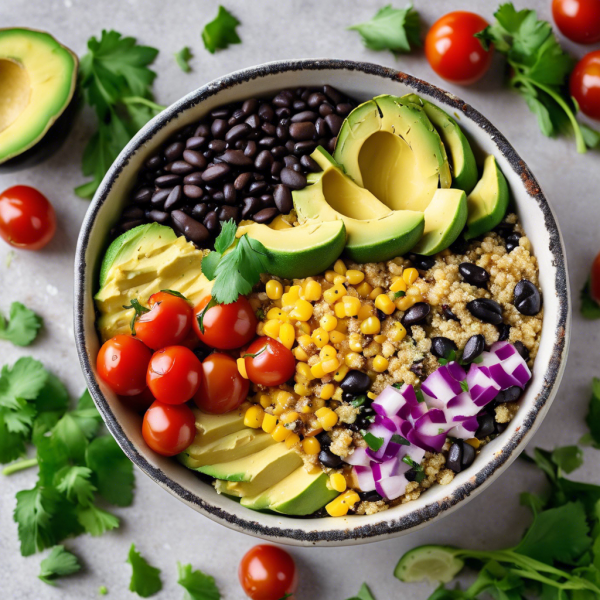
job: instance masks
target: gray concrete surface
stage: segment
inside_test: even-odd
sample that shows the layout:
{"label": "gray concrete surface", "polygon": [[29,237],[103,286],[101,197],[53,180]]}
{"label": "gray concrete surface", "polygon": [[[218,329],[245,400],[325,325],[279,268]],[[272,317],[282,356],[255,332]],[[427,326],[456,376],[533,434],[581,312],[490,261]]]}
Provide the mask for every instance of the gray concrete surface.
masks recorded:
{"label": "gray concrete surface", "polygon": [[[397,59],[385,52],[366,51],[356,33],[344,30],[348,25],[369,19],[385,2],[369,0],[226,0],[225,5],[243,22],[238,31],[244,43],[210,56],[200,41],[201,27],[217,13],[217,0],[0,0],[0,27],[25,26],[47,30],[82,56],[88,37],[112,28],[160,49],[155,86],[157,101],[167,104],[214,77],[237,69],[275,59],[310,57],[334,57],[371,61],[401,69],[451,90],[478,108],[506,135],[533,170],[554,207],[565,239],[575,308],[570,358],[560,391],[533,444],[549,448],[576,442],[585,431],[584,421],[591,377],[600,374],[597,349],[600,336],[600,323],[585,322],[578,315],[578,294],[593,258],[600,249],[600,163],[598,154],[577,155],[572,139],[548,140],[539,133],[535,120],[519,97],[502,87],[500,60],[479,84],[465,89],[442,82],[430,69],[421,52]],[[28,471],[0,479],[0,600],[97,599],[99,586],[106,585],[111,598],[134,598],[127,588],[130,570],[125,561],[131,542],[163,573],[164,590],[156,599],[181,599],[182,591],[176,584],[176,561],[188,562],[215,576],[224,598],[232,600],[244,597],[236,578],[239,559],[258,540],[228,530],[191,511],[138,472],[134,506],[116,511],[122,519],[122,528],[98,539],[84,536],[65,542],[83,560],[85,570],[52,588],[36,579],[42,554],[23,559],[19,554],[16,527],[12,520],[15,492],[33,485],[37,474]],[[87,111],[80,115],[68,143],[48,161],[32,169],[0,177],[0,190],[18,183],[36,186],[49,197],[58,211],[58,233],[42,253],[15,252],[8,267],[9,247],[0,242],[0,309],[6,312],[12,300],[20,300],[44,316],[45,330],[33,347],[22,351],[0,341],[0,363],[11,363],[21,355],[32,353],[66,382],[74,398],[84,387],[73,340],[72,313],[72,265],[77,236],[88,202],[77,198],[71,190],[82,181],[80,162],[82,150],[94,127],[93,117]],[[364,580],[370,584],[377,599],[425,599],[432,590],[431,585],[401,585],[391,574],[400,554],[421,543],[446,543],[481,548],[502,547],[516,542],[528,520],[528,512],[518,505],[518,492],[542,486],[542,478],[518,462],[486,491],[457,512],[423,531],[385,542],[343,549],[292,549],[300,571],[299,599],[340,600],[353,596]],[[490,18],[496,3],[484,0],[416,0],[426,25],[451,9],[470,9]],[[587,480],[600,480],[600,463],[595,450],[586,450],[586,464],[576,475]],[[185,44],[193,48],[192,73],[183,74],[172,57]],[[549,19],[550,0],[531,0],[517,4],[537,7],[541,16]],[[579,57],[585,49],[570,46]]]}

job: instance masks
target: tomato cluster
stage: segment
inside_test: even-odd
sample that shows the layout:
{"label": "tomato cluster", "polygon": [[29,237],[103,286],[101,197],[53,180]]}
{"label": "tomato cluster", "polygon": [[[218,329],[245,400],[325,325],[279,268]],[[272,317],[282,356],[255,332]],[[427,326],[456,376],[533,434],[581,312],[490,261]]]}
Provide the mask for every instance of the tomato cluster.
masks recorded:
{"label": "tomato cluster", "polygon": [[[291,351],[279,342],[268,337],[260,337],[243,349],[255,337],[257,319],[247,298],[241,295],[236,302],[225,305],[214,304],[208,296],[194,310],[184,297],[166,289],[151,296],[147,308],[138,306],[137,316],[132,325],[132,335],[117,335],[103,344],[97,356],[97,371],[106,384],[129,406],[139,412],[145,411],[142,430],[144,439],[150,448],[161,455],[170,456],[178,454],[191,444],[195,436],[194,415],[187,403],[191,400],[203,411],[214,414],[222,414],[236,409],[247,397],[251,382],[274,387],[288,381],[294,374],[295,360]],[[243,359],[247,378],[240,373],[233,350]],[[195,350],[203,355],[213,351],[202,361]]]}

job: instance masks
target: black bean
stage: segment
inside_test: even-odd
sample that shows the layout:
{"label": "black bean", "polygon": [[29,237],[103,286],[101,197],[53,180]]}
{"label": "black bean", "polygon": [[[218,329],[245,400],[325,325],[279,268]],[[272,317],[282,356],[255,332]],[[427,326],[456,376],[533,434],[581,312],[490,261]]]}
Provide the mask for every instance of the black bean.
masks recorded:
{"label": "black bean", "polygon": [[140,204],[144,204],[150,201],[152,197],[153,193],[153,189],[149,187],[142,187],[135,192],[133,196],[133,201]]}
{"label": "black bean", "polygon": [[293,140],[288,140],[287,142],[286,140],[285,147],[286,149],[289,153],[293,153],[295,144]]}
{"label": "black bean", "polygon": [[232,219],[236,222],[238,220],[239,208],[232,206],[223,206],[218,213],[218,219],[223,222],[223,221],[227,221]]}
{"label": "black bean", "polygon": [[197,137],[192,137],[187,140],[186,145],[186,149],[193,150],[197,150],[201,148],[206,142],[207,138],[203,137],[195,136]]}
{"label": "black bean", "polygon": [[313,152],[317,145],[315,141],[303,141],[297,142],[294,146],[294,152],[296,155],[309,154]]}
{"label": "black bean", "polygon": [[245,122],[251,129],[255,130],[259,128],[261,123],[260,118],[258,114],[253,114],[247,118]]}
{"label": "black bean", "polygon": [[458,268],[461,275],[466,282],[477,287],[486,287],[488,280],[489,282],[490,277],[489,273],[484,269],[474,264],[465,262],[460,264]]}
{"label": "black bean", "polygon": [[210,236],[209,232],[205,226],[180,210],[174,210],[171,214],[172,221],[180,231],[184,234],[186,238],[198,245],[202,245],[208,240]]}
{"label": "black bean", "polygon": [[331,445],[332,441],[327,432],[323,431],[314,437],[319,441],[321,447],[323,448],[327,448]]}
{"label": "black bean", "polygon": [[506,246],[507,252],[510,252],[520,245],[519,242],[520,238],[521,238],[520,234],[516,233],[511,233],[513,234],[508,235],[506,239]]}
{"label": "black bean", "polygon": [[402,324],[407,327],[423,322],[429,314],[431,310],[430,305],[424,302],[418,302],[408,309],[405,313],[402,319]]}
{"label": "black bean", "polygon": [[263,123],[261,126],[261,130],[266,133],[267,136],[272,137],[276,135],[277,127],[274,125],[270,123]]}
{"label": "black bean", "polygon": [[333,113],[334,112],[334,108],[330,103],[326,102],[325,102],[319,106],[319,112],[320,116],[324,118],[328,115]]}
{"label": "black bean", "polygon": [[212,194],[212,200],[219,203],[224,202],[224,193],[220,190],[219,190]]}
{"label": "black bean", "polygon": [[245,137],[250,133],[252,129],[249,125],[245,123],[241,123],[232,127],[225,135],[225,142],[231,143],[241,139]]}
{"label": "black bean", "polygon": [[[415,481],[417,477],[417,470],[413,469],[410,469],[404,473],[406,479],[410,482]],[[359,491],[359,495],[360,497],[360,493]]]}
{"label": "black bean", "polygon": [[316,161],[307,155],[303,155],[300,160],[300,164],[309,172],[318,172],[322,170]]}
{"label": "black bean", "polygon": [[307,121],[304,122],[292,123],[289,128],[289,133],[292,138],[297,141],[301,141],[312,140],[316,133],[316,131],[314,123]]}
{"label": "black bean", "polygon": [[215,119],[226,119],[229,117],[230,111],[227,107],[219,107],[214,109],[210,112],[210,116]]}
{"label": "black bean", "polygon": [[452,353],[457,351],[457,347],[456,343],[448,338],[442,336],[431,338],[432,345],[431,346],[431,351],[435,356],[439,358],[443,358],[447,359]]}
{"label": "black bean", "polygon": [[474,447],[464,441],[462,445],[463,453],[461,463],[462,469],[465,469],[472,465],[475,459],[476,455],[476,451]]}
{"label": "black bean", "polygon": [[327,146],[327,150],[332,154],[334,153],[337,141],[337,136],[330,139]]}
{"label": "black bean", "polygon": [[451,251],[456,254],[460,255],[465,254],[469,246],[469,244],[461,234],[450,246]]}
{"label": "black bean", "polygon": [[384,321],[387,317],[387,316],[384,312],[379,309],[376,309],[376,313],[378,318],[380,321]]}
{"label": "black bean", "polygon": [[208,160],[212,160],[215,154],[212,150],[207,150],[203,152],[203,156]]}
{"label": "black bean", "polygon": [[260,119],[264,121],[271,122],[275,115],[272,107],[267,103],[262,103],[258,109],[258,115]]}
{"label": "black bean", "polygon": [[242,219],[248,219],[262,207],[258,199],[253,197],[246,197],[243,201],[242,213],[241,214]]}
{"label": "black bean", "polygon": [[171,191],[165,202],[164,207],[165,211],[169,211],[173,209],[177,205],[181,199],[183,194],[182,187],[181,185],[176,185]]}
{"label": "black bean", "polygon": [[508,427],[508,423],[501,423],[497,422],[495,423],[496,433],[500,434],[504,432],[507,428]]}
{"label": "black bean", "polygon": [[248,115],[253,113],[257,110],[258,106],[258,100],[251,98],[253,99],[246,99],[242,105],[241,109],[244,113]]}
{"label": "black bean", "polygon": [[273,196],[276,205],[279,210],[282,214],[288,214],[292,210],[293,206],[293,200],[292,195],[288,187],[282,184],[278,184],[280,185],[275,186]]}
{"label": "black bean", "polygon": [[332,453],[329,448],[323,448],[319,453],[318,457],[320,462],[326,467],[331,468],[336,468],[340,467],[342,463],[342,458]]}
{"label": "black bean", "polygon": [[167,161],[171,162],[179,159],[182,155],[185,148],[185,144],[181,142],[176,142],[167,146],[164,151],[164,155]]}
{"label": "black bean", "polygon": [[204,218],[203,222],[204,226],[208,229],[209,232],[214,233],[218,229],[219,223],[217,213],[215,210],[210,210]]}
{"label": "black bean", "polygon": [[307,183],[305,175],[301,173],[298,173],[291,169],[286,167],[281,171],[280,175],[281,183],[287,186],[293,190],[297,190],[301,189],[305,187]]}
{"label": "black bean", "polygon": [[145,163],[146,168],[152,171],[159,170],[157,169],[161,168],[164,163],[163,159],[161,156],[157,155],[152,157],[148,159]]}
{"label": "black bean", "polygon": [[197,199],[201,198],[203,194],[203,190],[199,186],[193,185],[183,185],[183,192],[186,197],[193,199]]}
{"label": "black bean", "polygon": [[287,140],[287,139],[289,135],[289,127],[286,125],[278,125],[276,129],[276,137],[281,140]]}
{"label": "black bean", "polygon": [[342,401],[346,402],[350,402],[356,398],[357,396],[349,392],[343,392],[342,395]]}
{"label": "black bean", "polygon": [[495,430],[495,419],[494,415],[488,412],[486,412],[477,417],[478,424],[478,428],[474,436],[479,439],[483,439],[493,434]]}
{"label": "black bean", "polygon": [[278,161],[275,161],[271,166],[271,171],[270,169],[271,176],[274,180],[278,180],[279,179],[279,175],[284,166],[282,162]]}
{"label": "black bean", "polygon": [[506,240],[514,231],[514,225],[506,222],[502,222],[497,225],[493,230],[499,234],[502,238]]}
{"label": "black bean", "polygon": [[238,150],[228,149],[221,155],[220,159],[224,162],[231,165],[236,166],[247,167],[253,165],[253,160],[242,152],[242,150],[236,149]]}
{"label": "black bean", "polygon": [[308,110],[306,111],[302,111],[291,117],[291,123],[298,123],[308,121],[312,121],[312,122],[316,121],[319,115],[313,111]]}
{"label": "black bean", "polygon": [[332,113],[324,117],[325,122],[326,122],[333,136],[337,136],[344,120],[338,115]]}
{"label": "black bean", "polygon": [[261,139],[258,142],[259,147],[266,148],[272,148],[277,143],[277,139],[274,137],[265,137]]}
{"label": "black bean", "polygon": [[209,136],[211,132],[210,126],[206,123],[201,123],[196,129],[194,133],[195,138],[196,137],[205,137],[205,138]]}
{"label": "black bean", "polygon": [[368,391],[371,385],[371,380],[367,374],[358,370],[351,370],[345,376],[340,385],[343,391],[356,395],[362,394]]}
{"label": "black bean", "polygon": [[167,223],[170,217],[169,213],[163,211],[157,210],[151,210],[146,213],[147,218],[151,221],[156,222],[163,224]]}
{"label": "black bean", "polygon": [[120,227],[119,227],[122,232],[125,232],[144,223],[144,219],[131,219],[133,220],[128,220],[121,223]]}
{"label": "black bean", "polygon": [[447,320],[451,320],[459,322],[459,318],[455,315],[448,305],[442,305],[442,312],[444,316]]}
{"label": "black bean", "polygon": [[305,101],[303,100],[295,100],[292,105],[292,108],[297,111],[302,111],[306,109],[307,105]]}
{"label": "black bean", "polygon": [[529,316],[536,315],[541,310],[542,304],[542,298],[538,289],[534,284],[527,280],[523,279],[517,283],[514,289],[514,297],[513,302],[518,311],[522,314]]}
{"label": "black bean", "polygon": [[237,195],[235,187],[232,183],[226,183],[223,188],[224,199],[227,204],[234,204],[236,201]]}
{"label": "black bean", "polygon": [[464,363],[472,363],[475,359],[481,355],[485,348],[485,338],[482,334],[478,334],[470,337],[467,341],[463,350],[462,361]]}
{"label": "black bean", "polygon": [[426,271],[432,268],[435,264],[435,258],[430,256],[426,256],[410,253],[407,256],[414,268],[419,270]]}
{"label": "black bean", "polygon": [[481,298],[470,301],[466,304],[467,308],[472,315],[481,321],[498,325],[502,322],[502,307],[494,300],[485,298]]}
{"label": "black bean", "polygon": [[524,345],[521,341],[515,341],[514,346],[517,351],[526,362],[528,362],[530,358],[530,353],[529,351]]}
{"label": "black bean", "polygon": [[208,145],[209,149],[218,154],[224,152],[227,148],[228,144],[224,140],[220,140],[216,139],[217,140],[212,140]]}
{"label": "black bean", "polygon": [[290,168],[295,164],[299,164],[299,159],[293,155],[289,155],[284,157],[284,163],[286,167]]}
{"label": "black bean", "polygon": [[207,215],[209,211],[209,206],[205,203],[198,203],[193,207],[192,211],[192,215],[196,220],[201,220]]}
{"label": "black bean", "polygon": [[462,472],[463,448],[463,444],[461,439],[451,445],[446,461],[446,467],[457,473]]}
{"label": "black bean", "polygon": [[184,177],[183,182],[184,185],[200,185],[203,183],[202,176],[202,172],[194,172]]}
{"label": "black bean", "polygon": [[160,188],[172,187],[180,183],[182,178],[178,175],[174,174],[167,174],[157,177],[155,180],[155,185]]}
{"label": "black bean", "polygon": [[180,175],[185,175],[189,174],[194,171],[195,171],[195,167],[187,162],[182,160],[173,162],[171,168],[171,172]]}
{"label": "black bean", "polygon": [[286,90],[278,93],[272,100],[272,104],[277,107],[291,107],[293,99],[293,94]]}
{"label": "black bean", "polygon": [[370,502],[377,502],[382,500],[383,499],[381,495],[374,490],[373,491],[361,492],[358,493],[361,500],[361,501]]}
{"label": "black bean", "polygon": [[228,121],[228,125],[232,126],[236,125],[240,123],[245,119],[247,115],[242,109],[239,109],[235,111],[234,112]]}
{"label": "black bean", "polygon": [[252,175],[249,171],[241,174],[234,180],[234,186],[237,191],[240,191],[244,189],[252,179]]}
{"label": "black bean", "polygon": [[285,146],[276,146],[271,149],[271,154],[272,154],[274,158],[279,159],[284,158],[287,154],[288,152]]}
{"label": "black bean", "polygon": [[266,195],[261,195],[260,198],[262,208],[270,208],[275,206],[275,203],[272,195],[268,194],[264,194]]}
{"label": "black bean", "polygon": [[317,108],[321,104],[327,100],[327,97],[322,92],[316,92],[311,94],[308,98],[307,103],[309,107],[313,108]]}
{"label": "black bean", "polygon": [[226,163],[221,163],[208,168],[204,172],[202,176],[203,181],[208,182],[212,182],[221,179],[229,173],[231,169]]}
{"label": "black bean", "polygon": [[329,99],[334,104],[338,104],[343,102],[344,98],[343,94],[336,89],[331,86],[327,84],[323,86],[323,91]]}
{"label": "black bean", "polygon": [[500,391],[494,400],[499,403],[515,402],[521,397],[522,391],[519,386],[512,386],[504,390]]}
{"label": "black bean", "polygon": [[425,376],[423,360],[422,358],[421,360],[413,362],[410,367],[409,370],[419,377],[422,380]]}
{"label": "black bean", "polygon": [[315,122],[315,125],[316,133],[319,138],[323,138],[329,134],[329,129],[324,119],[320,118]]}
{"label": "black bean", "polygon": [[511,326],[505,323],[502,323],[498,325],[498,329],[499,335],[498,341],[505,341],[509,339]]}
{"label": "black bean", "polygon": [[248,194],[257,196],[261,194],[266,191],[268,186],[265,181],[256,181],[251,183],[248,189]]}
{"label": "black bean", "polygon": [[140,219],[144,217],[145,213],[143,209],[136,206],[132,205],[126,208],[125,208],[121,216],[127,220]]}
{"label": "black bean", "polygon": [[160,170],[156,172],[156,175],[159,176],[165,173],[170,173],[172,168],[173,163],[171,162],[164,165],[163,169]]}
{"label": "black bean", "polygon": [[265,149],[260,152],[254,161],[254,165],[256,169],[263,170],[270,169],[270,168],[274,161],[273,155],[269,151]]}
{"label": "black bean", "polygon": [[162,206],[169,195],[172,189],[173,188],[163,189],[156,191],[153,195],[151,199],[151,204],[155,206]]}
{"label": "black bean", "polygon": [[205,157],[201,153],[194,150],[187,149],[183,153],[183,159],[188,163],[199,169],[203,169],[207,166],[207,161]]}
{"label": "black bean", "polygon": [[244,154],[249,157],[252,158],[255,156],[258,150],[257,145],[254,141],[249,141],[244,150]]}
{"label": "black bean", "polygon": [[228,128],[227,121],[219,118],[214,120],[211,126],[211,130],[212,136],[216,139],[223,139]]}
{"label": "black bean", "polygon": [[268,223],[274,219],[280,212],[276,208],[265,208],[254,214],[253,219],[255,222],[264,224]]}

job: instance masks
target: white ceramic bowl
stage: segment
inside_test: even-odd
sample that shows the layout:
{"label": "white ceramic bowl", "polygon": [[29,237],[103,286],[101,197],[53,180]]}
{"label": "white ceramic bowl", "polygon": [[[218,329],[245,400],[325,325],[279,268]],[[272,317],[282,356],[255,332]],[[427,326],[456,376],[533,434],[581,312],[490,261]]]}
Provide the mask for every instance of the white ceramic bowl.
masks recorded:
{"label": "white ceramic bowl", "polygon": [[[369,542],[399,535],[423,526],[454,510],[485,489],[517,457],[542,421],[556,392],[566,361],[570,328],[570,304],[564,247],[554,215],[530,170],[501,133],[478,112],[460,99],[427,83],[400,72],[370,64],[336,60],[300,60],[271,63],[237,72],[211,82],[175,103],[148,123],[123,150],[104,178],[87,213],[78,242],[75,270],[75,330],[79,357],[90,391],[107,426],[129,458],[160,486],[200,513],[230,528],[276,542],[299,545],[348,545]],[[540,349],[534,364],[532,381],[523,397],[519,411],[505,432],[485,447],[470,468],[456,476],[448,486],[436,485],[414,501],[374,515],[340,518],[302,519],[255,512],[217,493],[213,488],[174,460],[161,457],[149,450],[141,436],[141,417],[129,411],[97,377],[95,361],[99,346],[92,295],[97,284],[98,271],[109,231],[123,209],[139,168],[177,130],[200,119],[216,106],[255,96],[265,96],[284,88],[322,85],[327,83],[362,101],[381,94],[401,95],[414,91],[451,113],[456,118],[471,141],[479,158],[488,153],[493,153],[508,181],[517,211],[539,262],[541,288],[544,299],[544,319]]]}

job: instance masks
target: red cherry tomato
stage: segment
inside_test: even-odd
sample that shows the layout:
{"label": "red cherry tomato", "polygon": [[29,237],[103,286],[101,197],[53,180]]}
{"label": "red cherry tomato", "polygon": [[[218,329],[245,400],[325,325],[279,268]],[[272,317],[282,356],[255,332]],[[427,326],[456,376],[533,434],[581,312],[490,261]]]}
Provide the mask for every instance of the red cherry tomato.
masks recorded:
{"label": "red cherry tomato", "polygon": [[184,403],[191,399],[199,388],[202,377],[202,364],[192,351],[183,346],[169,346],[154,353],[148,365],[146,381],[149,388],[155,398],[163,403],[176,405]]}
{"label": "red cherry tomato", "polygon": [[199,317],[211,298],[206,296],[195,309],[194,328],[201,341],[212,348],[223,349],[231,349],[238,348],[249,342],[255,335],[257,320],[250,304],[245,296],[240,296],[236,302],[224,305],[217,305],[208,309],[204,314],[203,321],[204,332],[200,331]]}
{"label": "red cherry tomato", "polygon": [[282,384],[289,380],[294,374],[295,370],[296,361],[291,351],[278,341],[266,336],[257,339],[249,346],[246,352],[245,364],[248,377],[252,382],[268,386],[277,386]]}
{"label": "red cherry tomato", "polygon": [[173,456],[180,453],[192,443],[195,437],[195,418],[191,409],[186,405],[171,405],[155,401],[146,412],[143,419],[142,434],[146,443],[153,451],[165,456]]}
{"label": "red cherry tomato", "polygon": [[227,354],[219,353],[213,353],[202,362],[203,376],[200,386],[194,397],[195,404],[203,411],[214,414],[222,414],[234,410],[246,399],[249,388],[249,381],[240,375],[238,370],[236,360]]}
{"label": "red cherry tomato", "polygon": [[170,293],[161,291],[150,296],[148,303],[150,311],[141,315],[135,322],[135,335],[150,348],[156,350],[169,346],[181,344],[186,338],[192,327],[193,309],[187,301]]}
{"label": "red cherry tomato", "polygon": [[114,392],[122,396],[134,396],[142,393],[146,388],[146,372],[152,355],[149,349],[140,341],[128,335],[117,335],[103,344],[97,356],[97,369],[100,376]]}
{"label": "red cherry tomato", "polygon": [[558,28],[566,37],[575,42],[581,44],[592,44],[600,41],[600,0],[553,0],[552,7],[553,18]]}
{"label": "red cherry tomato", "polygon": [[240,563],[239,570],[239,578],[242,587],[247,596],[254,600],[279,600],[287,594],[292,594],[296,591],[298,579],[294,561],[290,554],[281,548],[265,544],[253,547],[245,554]]}
{"label": "red cherry tomato", "polygon": [[147,386],[144,391],[133,396],[119,396],[121,403],[137,413],[143,413],[148,409],[155,400],[155,399]]}
{"label": "red cherry tomato", "polygon": [[590,283],[590,293],[592,297],[596,302],[600,304],[600,252],[595,259],[592,265]]}
{"label": "red cherry tomato", "polygon": [[30,250],[38,250],[45,246],[53,237],[56,229],[56,219],[54,209],[46,197],[33,187],[18,185],[7,189],[0,194],[0,235],[6,242],[15,247]]}
{"label": "red cherry tomato", "polygon": [[600,49],[586,54],[577,64],[571,74],[570,81],[570,92],[577,102],[582,112],[588,116],[595,119],[600,119]]}
{"label": "red cherry tomato", "polygon": [[463,85],[473,83],[482,77],[490,67],[493,53],[493,47],[486,51],[474,34],[480,32],[488,26],[487,21],[477,14],[465,11],[456,11],[447,14],[441,18],[430,28],[425,41],[425,51],[427,59],[434,71],[441,77],[451,82]]}

